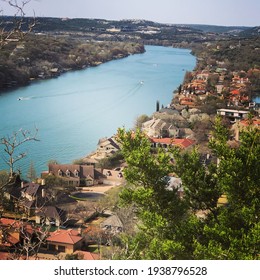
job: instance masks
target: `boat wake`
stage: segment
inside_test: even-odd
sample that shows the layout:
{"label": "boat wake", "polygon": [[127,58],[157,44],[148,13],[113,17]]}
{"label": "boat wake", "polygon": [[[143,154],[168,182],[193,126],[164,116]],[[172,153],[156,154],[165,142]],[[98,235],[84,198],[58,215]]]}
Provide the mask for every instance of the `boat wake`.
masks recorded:
{"label": "boat wake", "polygon": [[20,97],[16,99],[19,101],[24,101],[32,99],[32,97]]}

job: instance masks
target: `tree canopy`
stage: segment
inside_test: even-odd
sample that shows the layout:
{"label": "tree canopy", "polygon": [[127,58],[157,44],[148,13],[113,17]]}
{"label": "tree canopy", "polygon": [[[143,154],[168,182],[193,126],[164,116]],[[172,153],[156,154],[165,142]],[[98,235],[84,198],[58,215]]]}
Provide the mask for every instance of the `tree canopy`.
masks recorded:
{"label": "tree canopy", "polygon": [[[191,152],[184,152],[176,148],[167,150],[160,148],[155,152],[151,152],[150,141],[139,131],[133,132],[122,129],[118,130],[118,138],[122,145],[122,152],[127,164],[124,174],[128,183],[121,193],[121,200],[123,204],[131,204],[135,207],[138,220],[134,234],[123,236],[122,254],[116,257],[127,259],[259,259],[259,249],[260,229],[259,216],[260,180],[259,176],[260,140],[260,133],[258,129],[251,127],[241,133],[241,139],[238,147],[230,147],[228,143],[228,131],[217,117],[215,122],[211,140],[209,144],[213,158],[218,159],[207,165],[202,163],[197,147]],[[169,188],[169,175],[181,178],[184,195],[180,197],[178,188]],[[224,194],[228,202],[221,206],[218,200]]]}

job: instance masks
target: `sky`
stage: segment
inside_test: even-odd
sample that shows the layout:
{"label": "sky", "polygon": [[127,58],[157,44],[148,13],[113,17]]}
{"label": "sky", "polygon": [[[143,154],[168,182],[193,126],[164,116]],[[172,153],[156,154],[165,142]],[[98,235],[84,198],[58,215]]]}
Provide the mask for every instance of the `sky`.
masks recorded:
{"label": "sky", "polygon": [[[236,26],[260,26],[260,0],[126,0],[128,1],[120,0],[30,0],[30,3],[26,5],[25,11],[27,16],[32,16],[34,13],[36,17],[46,17],[91,18],[112,20],[131,19],[142,19],[149,20],[161,23],[178,24],[204,24],[213,25]],[[14,15],[14,10],[4,0],[0,0],[0,6],[4,15]],[[26,0],[11,0],[21,2]]]}

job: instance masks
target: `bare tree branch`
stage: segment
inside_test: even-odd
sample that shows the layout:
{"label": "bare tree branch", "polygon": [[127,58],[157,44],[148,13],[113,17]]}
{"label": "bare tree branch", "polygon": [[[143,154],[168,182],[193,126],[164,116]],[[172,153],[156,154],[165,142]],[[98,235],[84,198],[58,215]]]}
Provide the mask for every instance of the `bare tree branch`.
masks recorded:
{"label": "bare tree branch", "polygon": [[4,146],[4,151],[7,155],[4,159],[10,169],[10,178],[12,178],[14,174],[14,167],[15,163],[26,157],[27,154],[25,152],[21,152],[17,154],[16,155],[17,148],[21,146],[23,144],[30,141],[40,141],[37,137],[38,130],[36,127],[33,135],[31,135],[31,132],[27,130],[20,129],[19,131],[13,132],[12,136],[2,137],[0,140],[0,144]]}
{"label": "bare tree branch", "polygon": [[[25,13],[25,9],[26,5],[32,0],[21,1],[15,0],[0,0],[5,3],[14,9],[14,13],[12,25],[10,28],[10,25],[8,29],[3,20],[0,24],[0,48],[7,44],[11,41],[16,41],[23,40],[26,35],[32,31],[36,24],[35,15],[35,13],[32,21],[28,23],[26,27],[24,27],[25,21],[24,23]],[[0,12],[2,14],[4,13],[4,9],[1,9]]]}

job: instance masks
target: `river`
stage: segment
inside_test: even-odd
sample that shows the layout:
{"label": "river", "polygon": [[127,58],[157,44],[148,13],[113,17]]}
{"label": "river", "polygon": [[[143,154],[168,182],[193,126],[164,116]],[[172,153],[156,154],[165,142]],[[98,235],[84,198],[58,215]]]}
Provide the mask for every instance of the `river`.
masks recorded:
{"label": "river", "polygon": [[[95,67],[66,73],[57,78],[33,82],[28,86],[0,94],[0,111],[1,115],[0,132],[0,138],[10,135],[21,128],[33,131],[36,126],[39,130],[38,134],[39,142],[30,141],[22,145],[21,151],[26,152],[27,156],[16,164],[16,169],[20,169],[25,176],[32,161],[38,174],[47,169],[48,160],[56,160],[61,163],[69,163],[88,154],[95,149],[99,139],[103,137],[109,137],[116,133],[118,127],[124,126],[128,129],[132,128],[137,117],[142,114],[150,115],[155,111],[157,99],[165,106],[169,104],[173,96],[173,92],[183,80],[186,71],[191,71],[195,66],[196,58],[190,54],[189,50],[155,46],[146,46],[146,52],[142,54],[132,55],[126,58],[112,61]],[[1,145],[0,169],[8,169],[4,159],[5,154]]]}

